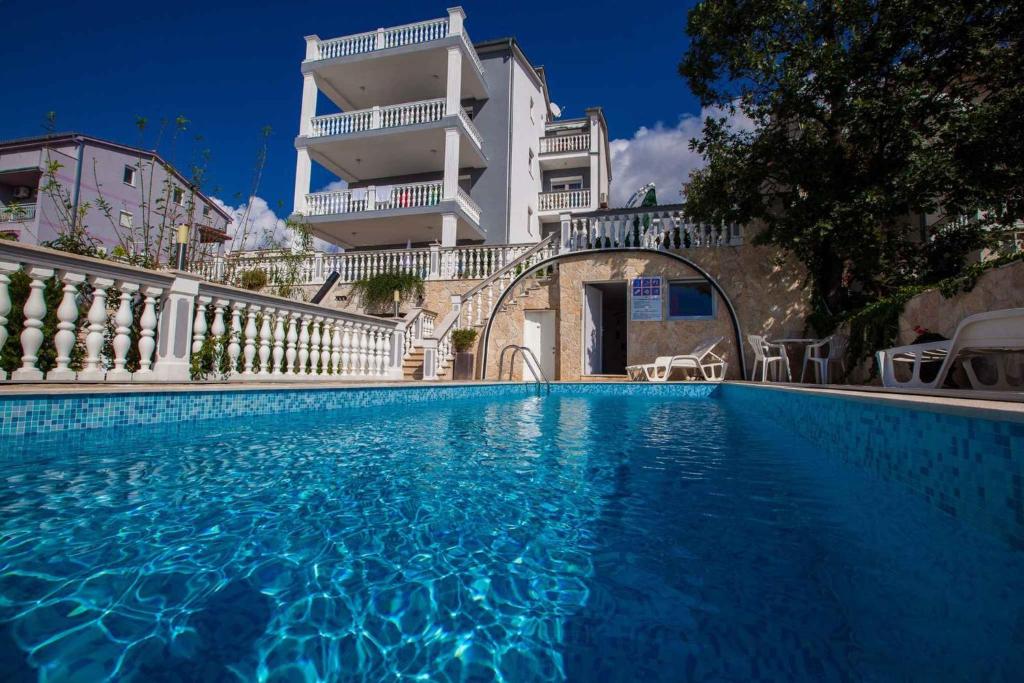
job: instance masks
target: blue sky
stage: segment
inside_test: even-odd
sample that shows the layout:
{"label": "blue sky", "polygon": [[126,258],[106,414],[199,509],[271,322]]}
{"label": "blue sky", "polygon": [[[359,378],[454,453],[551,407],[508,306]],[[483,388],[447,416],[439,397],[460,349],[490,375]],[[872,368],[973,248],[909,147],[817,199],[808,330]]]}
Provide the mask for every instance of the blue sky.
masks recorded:
{"label": "blue sky", "polygon": [[[192,122],[173,150],[165,138],[159,150],[184,169],[197,149],[211,150],[205,189],[235,207],[249,194],[261,127],[273,128],[265,173],[257,193],[281,216],[290,209],[295,163],[293,139],[297,133],[304,35],[314,33],[326,38],[445,15],[447,4],[402,1],[255,3],[183,0],[176,3],[0,1],[6,28],[0,47],[0,62],[6,66],[7,83],[0,121],[0,139],[39,134],[46,111],[56,111],[58,130],[73,130],[132,144],[141,142],[134,120],[145,115],[151,124],[142,144],[154,147],[159,120],[184,115]],[[533,63],[547,67],[551,94],[566,116],[580,115],[586,106],[603,105],[613,139],[618,139],[612,195],[624,196],[647,180],[659,180],[659,186],[681,182],[692,161],[684,143],[699,127],[699,106],[675,71],[686,45],[685,18],[689,3],[561,2],[510,2],[464,2],[469,33],[473,41],[515,35]],[[677,198],[677,184],[658,193],[663,203]],[[326,174],[314,178],[314,185],[326,183]]]}

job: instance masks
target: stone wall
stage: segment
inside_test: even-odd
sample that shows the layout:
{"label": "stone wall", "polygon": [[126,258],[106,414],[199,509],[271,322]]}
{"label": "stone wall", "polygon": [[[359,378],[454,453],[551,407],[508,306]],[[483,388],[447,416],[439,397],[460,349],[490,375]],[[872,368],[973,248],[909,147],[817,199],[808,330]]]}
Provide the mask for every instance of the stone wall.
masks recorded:
{"label": "stone wall", "polygon": [[960,321],[968,316],[985,311],[1024,307],[1024,261],[1018,261],[986,272],[978,280],[972,290],[947,299],[937,290],[930,290],[915,297],[908,302],[899,320],[898,345],[911,344],[916,337],[915,327],[921,327],[949,338],[953,336]]}
{"label": "stone wall", "polygon": [[[712,320],[687,321],[627,322],[627,364],[652,362],[656,356],[688,353],[700,340],[710,336],[721,336],[725,339],[717,351],[729,361],[729,378],[740,378],[739,352],[745,353],[748,367],[753,363],[745,335],[762,334],[771,337],[802,336],[808,307],[807,293],[801,286],[802,269],[780,257],[776,251],[764,247],[744,246],[689,251],[684,254],[719,282],[735,307],[743,336],[743,350],[736,348],[734,328],[727,307],[716,293],[716,317]],[[646,252],[573,255],[559,261],[556,277],[532,290],[514,306],[496,314],[488,346],[487,378],[497,378],[498,353],[508,343],[523,343],[524,310],[555,310],[558,341],[555,362],[557,379],[570,381],[583,377],[582,331],[583,327],[583,285],[589,282],[623,281],[640,275],[659,276],[672,280],[701,278],[695,269],[667,256]],[[513,368],[515,378],[521,376],[521,367]]]}

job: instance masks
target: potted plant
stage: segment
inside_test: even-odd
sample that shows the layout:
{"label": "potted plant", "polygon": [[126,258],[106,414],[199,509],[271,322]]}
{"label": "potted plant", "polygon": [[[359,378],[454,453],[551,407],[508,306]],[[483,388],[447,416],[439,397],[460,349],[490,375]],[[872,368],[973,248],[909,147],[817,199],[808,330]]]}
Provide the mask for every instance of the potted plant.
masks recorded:
{"label": "potted plant", "polygon": [[453,380],[470,380],[474,378],[474,355],[471,350],[477,338],[477,330],[470,328],[453,329],[452,336],[452,343],[455,353],[453,372]]}

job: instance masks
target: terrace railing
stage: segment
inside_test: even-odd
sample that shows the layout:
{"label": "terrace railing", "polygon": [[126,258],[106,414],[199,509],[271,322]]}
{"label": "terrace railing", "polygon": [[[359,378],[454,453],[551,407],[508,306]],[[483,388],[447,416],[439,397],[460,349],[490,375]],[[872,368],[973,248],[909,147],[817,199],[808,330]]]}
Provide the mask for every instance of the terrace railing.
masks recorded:
{"label": "terrace railing", "polygon": [[[187,382],[205,378],[240,380],[275,380],[400,379],[405,327],[404,322],[351,313],[203,281],[188,273],[154,271],[14,242],[0,242],[0,347],[7,341],[9,324],[20,327],[21,366],[10,374],[13,381],[108,382]],[[9,285],[13,276],[27,278],[30,293],[20,305],[19,320],[8,320],[12,307]],[[56,283],[60,288],[60,302],[49,310],[45,291]],[[54,349],[52,367],[43,368],[40,350]],[[47,333],[56,318],[55,332]]]}
{"label": "terrace railing", "polygon": [[36,203],[30,203],[28,204],[20,204],[12,206],[0,206],[0,223],[5,222],[22,222],[34,220],[36,213]]}
{"label": "terrace railing", "polygon": [[[351,134],[365,131],[394,128],[438,121],[444,117],[446,101],[442,98],[376,107],[348,112],[312,117],[309,137],[320,137]],[[473,124],[467,122],[467,128]]]}
{"label": "terrace railing", "polygon": [[373,187],[306,194],[307,214],[313,216],[343,214],[406,208],[416,208],[436,205],[441,201],[443,194],[443,181],[430,181],[395,185],[388,188]]}
{"label": "terrace railing", "polygon": [[635,248],[663,250],[679,250],[742,245],[743,241],[742,227],[736,224],[728,225],[718,225],[690,222],[685,218],[683,204],[631,209],[614,209],[591,212],[586,214],[566,215],[562,216],[560,253],[588,250]]}
{"label": "terrace railing", "polygon": [[320,41],[317,47],[317,59],[330,59],[436,40],[449,36],[449,18],[440,18],[357,34]]}
{"label": "terrace railing", "polygon": [[581,189],[538,193],[538,207],[540,211],[591,209],[591,192],[589,188]]}
{"label": "terrace railing", "polygon": [[541,154],[577,152],[584,152],[589,151],[590,141],[590,134],[577,134],[575,135],[541,137],[539,149]]}

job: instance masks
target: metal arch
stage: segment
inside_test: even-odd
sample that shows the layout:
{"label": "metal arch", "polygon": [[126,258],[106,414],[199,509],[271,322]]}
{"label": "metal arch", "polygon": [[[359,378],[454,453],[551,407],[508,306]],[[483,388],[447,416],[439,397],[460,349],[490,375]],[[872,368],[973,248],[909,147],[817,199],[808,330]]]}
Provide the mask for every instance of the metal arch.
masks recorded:
{"label": "metal arch", "polygon": [[688,258],[671,252],[642,247],[617,247],[606,249],[590,249],[558,254],[547,258],[526,269],[514,278],[495,303],[488,317],[482,340],[482,379],[486,379],[489,338],[493,321],[507,296],[514,291],[519,282],[538,270],[562,259],[585,254],[630,253],[640,252],[661,255],[674,259],[694,269],[712,286],[725,303],[733,324],[736,345],[742,378],[747,379],[747,370],[743,351],[741,326],[733,304],[721,285],[702,268]]}

